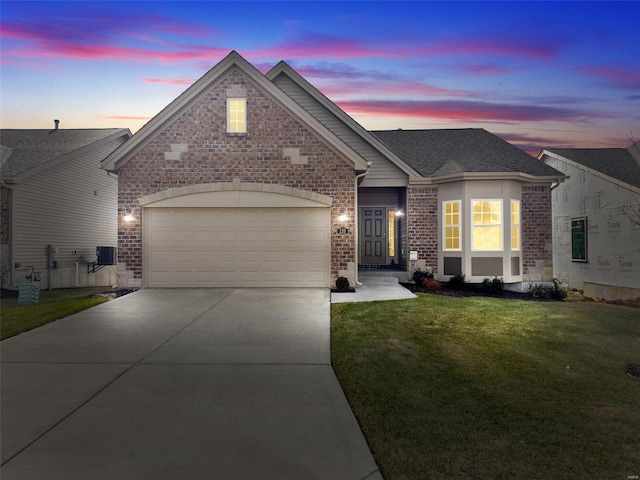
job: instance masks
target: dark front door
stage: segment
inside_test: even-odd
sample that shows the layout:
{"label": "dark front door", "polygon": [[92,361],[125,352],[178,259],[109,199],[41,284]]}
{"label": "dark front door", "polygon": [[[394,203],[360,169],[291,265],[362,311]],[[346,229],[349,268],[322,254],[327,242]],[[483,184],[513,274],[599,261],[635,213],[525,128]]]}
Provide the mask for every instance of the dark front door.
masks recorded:
{"label": "dark front door", "polygon": [[386,208],[382,207],[362,207],[361,212],[361,228],[360,232],[361,256],[361,263],[364,265],[386,265],[387,261],[387,242],[386,228],[387,217]]}

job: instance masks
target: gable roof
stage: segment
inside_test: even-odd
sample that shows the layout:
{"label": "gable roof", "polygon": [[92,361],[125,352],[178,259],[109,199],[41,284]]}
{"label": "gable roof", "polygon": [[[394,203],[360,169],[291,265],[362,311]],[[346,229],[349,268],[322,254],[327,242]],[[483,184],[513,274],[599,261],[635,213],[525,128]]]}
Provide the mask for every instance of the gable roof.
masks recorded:
{"label": "gable roof", "polygon": [[640,141],[625,148],[596,148],[590,149],[568,148],[561,148],[545,149],[539,156],[539,158],[546,154],[554,154],[572,162],[580,166],[586,167],[591,170],[604,176],[612,178],[629,185],[640,188]]}
{"label": "gable roof", "polygon": [[84,154],[96,148],[105,148],[104,157],[113,152],[113,147],[107,146],[110,142],[121,137],[130,138],[131,132],[127,129],[112,128],[108,129],[57,129],[53,130],[39,129],[0,129],[1,159],[0,176],[5,183],[13,183],[72,157]]}
{"label": "gable roof", "polygon": [[373,131],[372,133],[399,155],[404,161],[425,177],[445,180],[463,176],[467,178],[488,178],[492,176],[503,178],[511,177],[526,181],[556,181],[565,177],[562,173],[539,161],[513,145],[483,129],[435,129],[433,130],[407,130]]}
{"label": "gable roof", "polygon": [[116,171],[157,135],[164,128],[176,119],[209,87],[226,71],[234,66],[239,69],[257,86],[268,96],[277,102],[303,124],[325,141],[325,144],[350,163],[357,171],[366,171],[367,167],[366,161],[353,149],[283,92],[253,66],[235,51],[232,51],[146,124],[126,143],[103,161],[102,169]]}
{"label": "gable roof", "polygon": [[[402,160],[398,155],[382,142],[374,135],[363,127],[350,116],[340,108],[284,61],[280,61],[278,64],[265,74],[268,79],[275,83],[278,77],[282,75],[286,76],[304,91],[342,123],[348,127],[350,133],[356,134],[351,136],[342,135],[339,131],[334,132],[344,141],[358,151],[363,149],[357,145],[360,143],[365,143],[372,147],[393,163],[405,173],[411,177],[419,176],[419,174],[409,165]],[[331,128],[329,124],[326,128]]]}

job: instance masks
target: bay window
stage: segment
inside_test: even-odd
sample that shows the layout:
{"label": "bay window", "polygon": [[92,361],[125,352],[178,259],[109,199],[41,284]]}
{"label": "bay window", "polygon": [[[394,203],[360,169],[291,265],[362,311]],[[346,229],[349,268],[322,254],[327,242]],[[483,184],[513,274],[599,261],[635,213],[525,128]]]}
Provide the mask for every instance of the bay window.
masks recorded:
{"label": "bay window", "polygon": [[472,200],[472,229],[471,248],[475,251],[499,251],[503,249],[502,234],[502,200]]}

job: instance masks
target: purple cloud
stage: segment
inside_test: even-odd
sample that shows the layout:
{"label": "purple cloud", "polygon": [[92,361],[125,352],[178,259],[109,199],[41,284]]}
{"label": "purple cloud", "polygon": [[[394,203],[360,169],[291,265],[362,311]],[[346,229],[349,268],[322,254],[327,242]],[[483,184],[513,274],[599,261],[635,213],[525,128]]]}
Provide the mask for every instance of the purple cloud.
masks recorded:
{"label": "purple cloud", "polygon": [[640,71],[637,69],[634,70],[608,66],[587,66],[576,68],[576,71],[598,79],[607,85],[613,88],[631,90],[640,90]]}
{"label": "purple cloud", "polygon": [[602,112],[592,111],[588,112],[576,109],[544,106],[508,104],[460,100],[408,101],[374,100],[370,101],[338,101],[340,107],[353,114],[374,114],[378,115],[429,118],[470,122],[510,122],[566,120],[587,122],[589,118],[612,118],[610,114]]}

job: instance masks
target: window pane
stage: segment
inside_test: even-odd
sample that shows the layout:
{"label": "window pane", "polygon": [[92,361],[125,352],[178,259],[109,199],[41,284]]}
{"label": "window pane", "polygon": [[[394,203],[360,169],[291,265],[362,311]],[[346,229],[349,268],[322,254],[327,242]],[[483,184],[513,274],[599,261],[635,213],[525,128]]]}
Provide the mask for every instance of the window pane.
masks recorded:
{"label": "window pane", "polygon": [[520,248],[520,227],[518,226],[512,226],[512,230],[511,247],[512,250],[519,250]]}
{"label": "window pane", "polygon": [[460,242],[459,227],[445,227],[445,250],[456,250],[460,249]]}
{"label": "window pane", "polygon": [[511,250],[520,250],[521,247],[520,242],[520,201],[512,200],[511,203]]}
{"label": "window pane", "polygon": [[461,207],[461,201],[451,201],[447,202],[443,202],[443,222],[444,226],[443,235],[443,250],[461,250],[461,241],[460,237],[461,233],[461,226],[460,228],[461,217],[460,213]]}
{"label": "window pane", "polygon": [[388,214],[388,256],[395,256],[395,211],[389,211]]}
{"label": "window pane", "polygon": [[473,200],[472,203],[473,216],[472,243],[472,250],[487,250],[491,251],[502,250],[502,200]]}
{"label": "window pane", "polygon": [[580,261],[587,262],[587,218],[571,219],[571,240],[572,244],[571,253],[572,254],[571,261]]}
{"label": "window pane", "polygon": [[512,224],[517,225],[521,224],[520,223],[520,202],[518,201],[511,201],[511,202]]}
{"label": "window pane", "polygon": [[242,133],[246,132],[246,99],[243,98],[239,99],[231,99],[227,99],[227,120],[228,132],[233,133]]}
{"label": "window pane", "polygon": [[482,226],[480,227],[474,227],[473,232],[473,244],[472,248],[475,250],[502,250],[501,235],[501,226]]}

